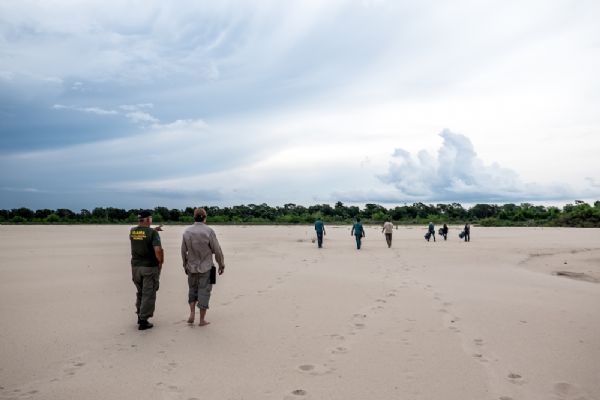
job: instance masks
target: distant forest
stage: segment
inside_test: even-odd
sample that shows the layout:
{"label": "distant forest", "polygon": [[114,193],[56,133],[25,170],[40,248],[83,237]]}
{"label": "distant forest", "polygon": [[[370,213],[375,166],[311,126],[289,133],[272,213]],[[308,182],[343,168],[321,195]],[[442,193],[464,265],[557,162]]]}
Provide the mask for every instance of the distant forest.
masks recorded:
{"label": "distant forest", "polygon": [[[365,223],[377,224],[389,219],[395,223],[408,225],[425,224],[431,221],[437,224],[463,224],[467,222],[484,226],[529,226],[600,227],[600,201],[595,201],[593,205],[577,200],[572,204],[568,204],[561,208],[532,205],[528,203],[496,205],[492,204],[477,204],[467,209],[458,203],[432,205],[419,202],[411,205],[398,206],[389,209],[377,204],[368,204],[363,208],[345,205],[339,201],[333,206],[326,204],[313,205],[307,207],[290,203],[282,206],[273,207],[266,204],[253,204],[228,207],[204,206],[207,211],[209,223],[222,224],[311,224],[319,217],[328,223],[345,224],[359,218]],[[91,210],[83,209],[77,212],[66,209],[42,209],[34,210],[23,208],[0,210],[0,224],[136,224],[139,209],[102,208],[98,207]],[[153,223],[184,224],[193,222],[193,206],[182,209],[169,209],[165,207],[154,207],[153,212]]]}

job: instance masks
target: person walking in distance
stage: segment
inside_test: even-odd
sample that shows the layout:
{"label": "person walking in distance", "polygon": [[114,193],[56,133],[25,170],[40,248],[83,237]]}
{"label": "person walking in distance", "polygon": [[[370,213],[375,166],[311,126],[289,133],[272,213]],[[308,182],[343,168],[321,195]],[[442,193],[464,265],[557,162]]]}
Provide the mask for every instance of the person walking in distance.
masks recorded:
{"label": "person walking in distance", "polygon": [[383,225],[382,231],[385,235],[386,243],[387,241],[388,248],[391,248],[392,242],[392,236],[394,225],[390,221],[388,217]]}
{"label": "person walking in distance", "polygon": [[323,237],[326,233],[326,232],[323,221],[322,221],[319,217],[315,223],[315,229],[317,237],[318,247],[318,248],[322,248],[323,242]]}
{"label": "person walking in distance", "polygon": [[158,231],[149,227],[152,223],[151,211],[142,211],[138,216],[138,226],[130,229],[129,235],[131,247],[131,256],[132,278],[137,290],[136,297],[136,312],[138,315],[138,330],[144,330],[152,328],[154,325],[147,320],[153,316],[155,308],[156,294],[159,288],[159,284],[160,274],[164,260],[164,253]]}
{"label": "person walking in distance", "polygon": [[447,236],[449,231],[447,224],[444,224],[442,228],[441,229],[441,235],[443,236],[444,240],[447,240]]}
{"label": "person walking in distance", "polygon": [[363,227],[360,221],[360,218],[357,218],[355,223],[352,228],[351,232],[351,236],[354,235],[356,241],[357,249],[361,249],[361,239],[365,236],[365,232]]}
{"label": "person walking in distance", "polygon": [[470,242],[470,224],[468,223],[466,223],[464,229],[464,241],[466,242]]}
{"label": "person walking in distance", "polygon": [[[436,241],[435,234],[435,227],[433,223],[434,222],[430,222],[428,226],[428,231],[430,238],[432,235],[434,242]],[[428,237],[427,241],[431,240]]]}
{"label": "person walking in distance", "polygon": [[225,267],[223,254],[215,233],[206,223],[207,214],[204,208],[195,208],[194,213],[194,224],[184,230],[181,247],[181,253],[183,264],[183,268],[188,278],[188,301],[190,313],[187,323],[193,324],[195,319],[195,306],[199,308],[200,319],[199,326],[204,326],[209,324],[206,317],[213,284],[216,282],[216,270],[213,260],[213,253],[219,266],[218,274],[223,275]]}

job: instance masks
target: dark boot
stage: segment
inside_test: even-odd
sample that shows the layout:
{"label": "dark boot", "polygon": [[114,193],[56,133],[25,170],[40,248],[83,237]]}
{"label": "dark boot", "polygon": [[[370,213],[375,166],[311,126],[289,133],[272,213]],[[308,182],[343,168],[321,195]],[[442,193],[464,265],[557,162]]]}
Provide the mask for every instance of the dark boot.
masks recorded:
{"label": "dark boot", "polygon": [[139,320],[138,325],[139,323],[138,330],[144,330],[151,329],[153,326],[153,324],[148,322],[147,320]]}

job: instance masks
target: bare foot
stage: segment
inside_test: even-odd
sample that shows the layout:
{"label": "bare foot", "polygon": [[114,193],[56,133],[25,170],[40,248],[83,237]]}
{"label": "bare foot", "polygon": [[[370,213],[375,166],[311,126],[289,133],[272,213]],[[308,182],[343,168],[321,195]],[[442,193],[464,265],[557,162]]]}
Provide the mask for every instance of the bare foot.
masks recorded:
{"label": "bare foot", "polygon": [[194,322],[194,317],[190,317],[189,319],[188,317],[187,323],[189,324],[193,324]]}
{"label": "bare foot", "polygon": [[201,320],[198,325],[199,326],[205,326],[211,323],[205,320]]}

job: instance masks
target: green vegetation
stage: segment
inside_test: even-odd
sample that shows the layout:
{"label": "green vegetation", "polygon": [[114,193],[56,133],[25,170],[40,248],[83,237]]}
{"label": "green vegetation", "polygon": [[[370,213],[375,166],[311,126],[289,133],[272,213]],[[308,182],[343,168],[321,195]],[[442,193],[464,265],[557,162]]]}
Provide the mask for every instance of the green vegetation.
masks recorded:
{"label": "green vegetation", "polygon": [[[425,224],[431,221],[437,224],[462,224],[468,222],[485,226],[555,226],[578,227],[600,227],[600,200],[592,205],[576,199],[575,204],[567,204],[562,209],[555,207],[535,206],[529,203],[496,205],[478,204],[470,208],[464,208],[458,203],[432,205],[420,202],[388,209],[378,204],[368,204],[362,209],[356,206],[346,206],[338,201],[334,206],[323,204],[306,207],[290,203],[283,206],[272,207],[265,204],[253,204],[228,207],[205,206],[211,223],[236,224],[311,224],[318,216],[328,223],[349,223],[358,216],[366,223],[380,223],[389,217],[395,224]],[[0,210],[0,224],[136,224],[139,209],[127,210],[109,207],[107,208],[83,209],[78,213],[65,209],[51,210],[47,209],[33,210],[22,208],[7,210]],[[183,210],[155,207],[153,217],[154,223],[185,224],[193,222],[193,207],[188,207]]]}

